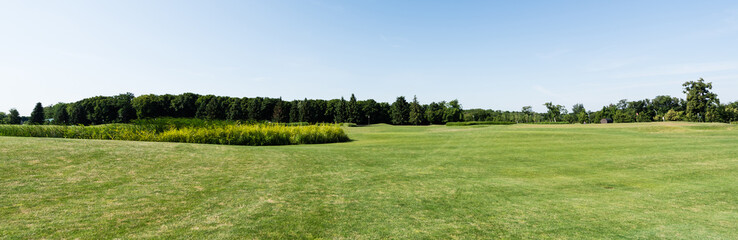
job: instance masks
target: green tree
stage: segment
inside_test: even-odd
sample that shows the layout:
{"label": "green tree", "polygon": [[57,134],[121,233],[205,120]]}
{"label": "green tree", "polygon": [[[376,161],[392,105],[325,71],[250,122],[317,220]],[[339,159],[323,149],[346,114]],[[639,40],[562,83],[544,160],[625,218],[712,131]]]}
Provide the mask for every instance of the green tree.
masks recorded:
{"label": "green tree", "polygon": [[363,113],[365,114],[365,119],[367,124],[371,124],[371,123],[379,121],[381,117],[379,117],[379,105],[376,101],[372,99],[367,99],[369,100],[362,101],[360,105]]}
{"label": "green tree", "polygon": [[300,101],[296,100],[293,100],[290,105],[291,105],[289,113],[289,121],[292,122],[299,122],[299,109]]}
{"label": "green tree", "polygon": [[408,123],[409,113],[409,109],[407,101],[405,100],[404,96],[399,96],[401,97],[397,97],[396,101],[391,105],[391,111],[390,115],[392,124],[399,125],[406,124]]}
{"label": "green tree", "polygon": [[245,115],[242,110],[241,103],[242,99],[235,99],[230,102],[230,104],[228,108],[227,119],[235,121],[236,120],[241,120],[245,118]]}
{"label": "green tree", "polygon": [[88,125],[89,121],[87,117],[87,112],[86,108],[82,102],[77,102],[75,103],[70,105],[69,110],[70,124],[71,124],[78,125],[76,124]]}
{"label": "green tree", "polygon": [[285,122],[287,121],[289,116],[288,115],[289,110],[287,105],[288,103],[283,102],[281,98],[276,103],[274,107],[273,112],[272,121],[275,122]]}
{"label": "green tree", "polygon": [[7,120],[7,114],[3,112],[0,111],[0,124],[6,124]]}
{"label": "green tree", "polygon": [[65,125],[69,124],[70,118],[67,110],[68,106],[67,104],[63,104],[61,103],[56,105],[56,111],[54,117],[54,123],[60,125]]}
{"label": "green tree", "polygon": [[425,112],[426,121],[431,124],[439,124],[443,123],[444,119],[443,120],[445,108],[445,102],[438,103],[434,102],[432,102],[426,107]]}
{"label": "green tree", "polygon": [[424,113],[422,106],[419,103],[416,96],[415,95],[413,101],[410,105],[408,122],[413,125],[419,125],[424,124],[424,117],[423,113]]}
{"label": "green tree", "polygon": [[30,124],[38,125],[43,124],[45,120],[44,109],[41,103],[37,103],[32,112],[29,121]]}
{"label": "green tree", "polygon": [[358,123],[359,117],[360,119],[359,113],[359,109],[358,107],[356,98],[354,94],[352,93],[349,101],[347,107],[347,121],[351,123]]}
{"label": "green tree", "polygon": [[521,111],[524,115],[527,123],[533,122],[533,116],[535,112],[533,111],[531,106],[524,106],[521,110]]}
{"label": "green tree", "polygon": [[21,118],[18,111],[14,108],[12,109],[10,109],[9,112],[7,119],[7,123],[10,124],[21,124]]}
{"label": "green tree", "polygon": [[458,101],[457,99],[450,101],[446,106],[444,110],[444,122],[458,122],[463,120],[463,112],[461,106]]}
{"label": "green tree", "polygon": [[709,91],[712,89],[712,83],[705,83],[701,77],[698,81],[688,81],[683,84],[684,89],[683,93],[687,94],[686,105],[686,118],[691,121],[705,121],[705,117],[708,111],[712,111],[720,103],[716,94]]}
{"label": "green tree", "polygon": [[140,119],[149,118],[153,118],[161,116],[169,116],[167,111],[171,105],[171,102],[166,100],[167,97],[154,95],[155,94],[148,94],[139,96],[133,99],[131,103],[136,112],[137,117]]}
{"label": "green tree", "polygon": [[263,98],[259,97],[257,97],[249,99],[248,106],[248,111],[247,115],[249,120],[253,120],[256,121],[261,120],[263,119],[260,119],[262,114],[261,109]]}
{"label": "green tree", "polygon": [[305,100],[299,102],[298,107],[298,122],[308,122],[309,120],[310,111],[307,98],[303,99]]}
{"label": "green tree", "polygon": [[189,93],[184,93],[176,96],[172,99],[171,104],[171,108],[174,112],[176,117],[190,118],[195,117],[197,112],[198,104],[197,106],[197,101],[200,95],[187,92]]}
{"label": "green tree", "polygon": [[549,119],[549,121],[557,122],[563,110],[565,110],[565,107],[561,105],[555,105],[551,102],[548,102],[544,104],[548,110],[547,114]]}

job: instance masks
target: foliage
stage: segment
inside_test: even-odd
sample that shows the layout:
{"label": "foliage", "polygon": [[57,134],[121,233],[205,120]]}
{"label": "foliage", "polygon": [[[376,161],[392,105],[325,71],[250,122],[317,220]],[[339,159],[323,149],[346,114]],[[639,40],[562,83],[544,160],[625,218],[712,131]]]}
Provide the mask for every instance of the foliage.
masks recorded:
{"label": "foliage", "polygon": [[557,120],[564,110],[565,111],[566,111],[565,107],[561,105],[555,105],[551,102],[548,102],[543,105],[548,109],[547,116],[550,121],[557,122]]}
{"label": "foliage", "polygon": [[38,125],[43,124],[45,120],[44,109],[41,103],[39,103],[41,102],[37,103],[32,112],[30,117],[29,124],[33,124]]}
{"label": "foliage", "polygon": [[21,124],[21,118],[18,111],[14,108],[9,110],[9,113],[7,117],[7,123],[10,124]]}
{"label": "foliage", "polygon": [[346,107],[347,115],[347,122],[352,123],[358,123],[360,117],[358,104],[355,95],[352,93],[349,101]]}
{"label": "foliage", "polygon": [[713,111],[716,106],[720,104],[716,94],[711,92],[712,87],[712,83],[705,83],[701,77],[698,81],[688,81],[683,84],[685,94],[687,94],[686,103],[686,118],[692,121],[701,121],[710,120],[706,118],[708,111]]}
{"label": "foliage", "polygon": [[673,110],[669,110],[664,116],[664,119],[667,121],[679,121],[683,120],[684,114],[684,112],[682,111],[675,111],[672,109]]}
{"label": "foliage", "polygon": [[447,121],[446,126],[463,126],[482,125],[508,125],[517,124],[514,122],[507,122],[487,121],[468,121],[466,122],[448,122]]}
{"label": "foliage", "polygon": [[259,146],[264,145],[309,144],[320,143],[344,142],[349,140],[343,130],[337,125],[323,125],[289,126],[281,124],[254,124],[242,125],[238,122],[230,123],[223,121],[204,121],[180,119],[172,119],[152,120],[140,120],[133,124],[112,124],[89,126],[56,126],[4,125],[0,126],[0,136],[39,137],[87,139],[174,142]]}
{"label": "foliage", "polygon": [[446,104],[444,111],[444,122],[456,122],[463,121],[463,111],[461,106],[458,101],[458,100],[455,99]]}
{"label": "foliage", "polygon": [[392,125],[393,124],[398,125],[403,125],[408,123],[409,113],[409,105],[405,99],[404,96],[399,96],[401,97],[397,97],[396,101],[391,105],[391,115],[390,113]]}
{"label": "foliage", "polygon": [[567,122],[554,122],[543,121],[539,122],[532,122],[527,124],[533,124],[550,125],[555,125],[566,124],[570,124]]}
{"label": "foliage", "polygon": [[416,96],[414,96],[413,101],[410,105],[409,108],[408,123],[412,125],[422,125],[426,123],[426,119],[424,116],[424,112],[425,112],[423,108],[418,101]]}

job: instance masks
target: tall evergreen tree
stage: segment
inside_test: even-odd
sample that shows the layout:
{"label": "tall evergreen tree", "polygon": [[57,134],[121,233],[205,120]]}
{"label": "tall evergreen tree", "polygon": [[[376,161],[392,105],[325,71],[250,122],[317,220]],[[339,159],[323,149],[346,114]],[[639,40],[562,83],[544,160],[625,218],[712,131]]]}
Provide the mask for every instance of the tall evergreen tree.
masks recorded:
{"label": "tall evergreen tree", "polygon": [[342,97],[337,103],[336,101],[336,106],[334,106],[334,122],[337,123],[341,123],[346,122],[346,112],[347,114],[346,108],[346,104],[347,106],[345,99]]}
{"label": "tall evergreen tree", "polygon": [[423,118],[423,110],[417,99],[417,96],[414,96],[413,102],[410,105],[409,114],[409,118],[408,120],[410,124],[415,125],[420,125],[424,123]]}
{"label": "tall evergreen tree", "polygon": [[310,114],[309,103],[307,98],[306,98],[297,105],[299,105],[298,114],[298,121],[301,122],[309,122]]}
{"label": "tall evergreen tree", "polygon": [[360,118],[359,113],[359,109],[358,107],[356,98],[354,94],[352,93],[349,101],[347,107],[347,122],[354,123],[358,123],[358,119]]}
{"label": "tall evergreen tree", "polygon": [[41,103],[37,103],[32,112],[29,121],[30,124],[37,124],[35,125],[43,124],[45,119],[43,118],[45,117],[44,113],[44,109]]}
{"label": "tall evergreen tree", "polygon": [[300,102],[296,100],[291,101],[291,105],[289,113],[289,121],[292,122],[299,122],[299,106]]}
{"label": "tall evergreen tree", "polygon": [[287,113],[283,102],[280,97],[280,99],[276,102],[273,109],[272,120],[274,122],[285,122],[286,117]]}
{"label": "tall evergreen tree", "polygon": [[391,106],[391,110],[390,115],[392,124],[399,125],[406,124],[408,123],[409,113],[409,109],[408,104],[403,95],[399,97],[398,96],[396,100]]}

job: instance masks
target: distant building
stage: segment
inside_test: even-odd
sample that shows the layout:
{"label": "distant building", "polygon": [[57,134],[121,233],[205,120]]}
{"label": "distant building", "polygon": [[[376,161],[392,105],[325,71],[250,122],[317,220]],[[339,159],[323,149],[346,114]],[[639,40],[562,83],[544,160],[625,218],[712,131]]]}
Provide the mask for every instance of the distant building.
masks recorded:
{"label": "distant building", "polygon": [[600,123],[603,124],[613,123],[613,120],[610,118],[604,118],[600,120]]}

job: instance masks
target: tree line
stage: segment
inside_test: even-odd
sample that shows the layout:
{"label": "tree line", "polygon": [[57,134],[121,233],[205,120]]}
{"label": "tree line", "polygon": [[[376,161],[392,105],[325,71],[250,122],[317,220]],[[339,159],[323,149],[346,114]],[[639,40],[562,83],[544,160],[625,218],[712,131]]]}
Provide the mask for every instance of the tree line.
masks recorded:
{"label": "tree line", "polygon": [[99,96],[85,99],[72,103],[60,103],[44,107],[38,102],[30,117],[20,116],[17,110],[11,109],[8,114],[0,112],[0,123],[11,124],[20,124],[26,122],[31,124],[88,125],[112,123],[125,123],[135,119],[167,117],[255,121],[329,123],[352,123],[361,124],[384,123],[399,125],[422,125],[464,121],[486,121],[528,123],[544,122],[597,123],[604,119],[618,123],[662,121],[727,122],[738,121],[738,101],[722,105],[716,94],[712,92],[712,83],[707,83],[701,78],[696,81],[689,81],[682,84],[686,99],[664,95],[649,99],[630,101],[624,99],[595,111],[589,111],[581,104],[575,104],[569,111],[566,107],[549,102],[543,104],[548,111],[541,113],[534,112],[531,106],[525,106],[519,111],[506,111],[483,109],[463,109],[457,100],[420,104],[415,96],[409,103],[404,96],[397,97],[394,103],[378,102],[372,99],[357,100],[353,93],[348,101],[343,98],[330,100],[312,99],[285,101],[280,98],[257,97],[251,98],[240,98],[190,93],[157,95],[151,94],[136,97],[130,93],[113,96]]}
{"label": "tree line", "polygon": [[557,105],[550,102],[543,104],[548,112],[540,113],[533,112],[531,106],[524,106],[521,111],[507,111],[476,109],[464,110],[464,121],[503,121],[523,123],[548,122],[591,123],[598,123],[603,119],[618,123],[662,121],[724,122],[733,122],[738,121],[738,101],[726,104],[722,104],[712,89],[712,83],[707,83],[701,78],[696,81],[689,81],[682,84],[686,99],[662,95],[655,98],[631,101],[624,99],[612,104],[607,105],[596,111],[587,111],[582,104],[575,104],[570,111],[562,105]]}
{"label": "tree line", "polygon": [[59,103],[44,107],[38,102],[29,118],[23,120],[16,109],[11,109],[10,114],[0,113],[0,123],[17,124],[24,122],[30,124],[83,125],[92,125],[114,123],[126,123],[132,120],[163,117],[192,118],[215,120],[265,121],[286,123],[291,122],[326,123],[352,123],[361,124],[384,123],[403,125],[443,124],[447,122],[462,121],[462,109],[457,100],[437,102],[421,105],[415,97],[412,102],[408,102],[404,96],[398,97],[394,103],[378,102],[372,99],[357,100],[354,94],[347,100],[343,98],[330,100],[310,99],[287,101],[277,98],[260,97],[244,98],[186,93],[176,95],[166,94],[162,95],[148,94],[135,97],[131,92],[114,96],[97,96],[70,103]]}

